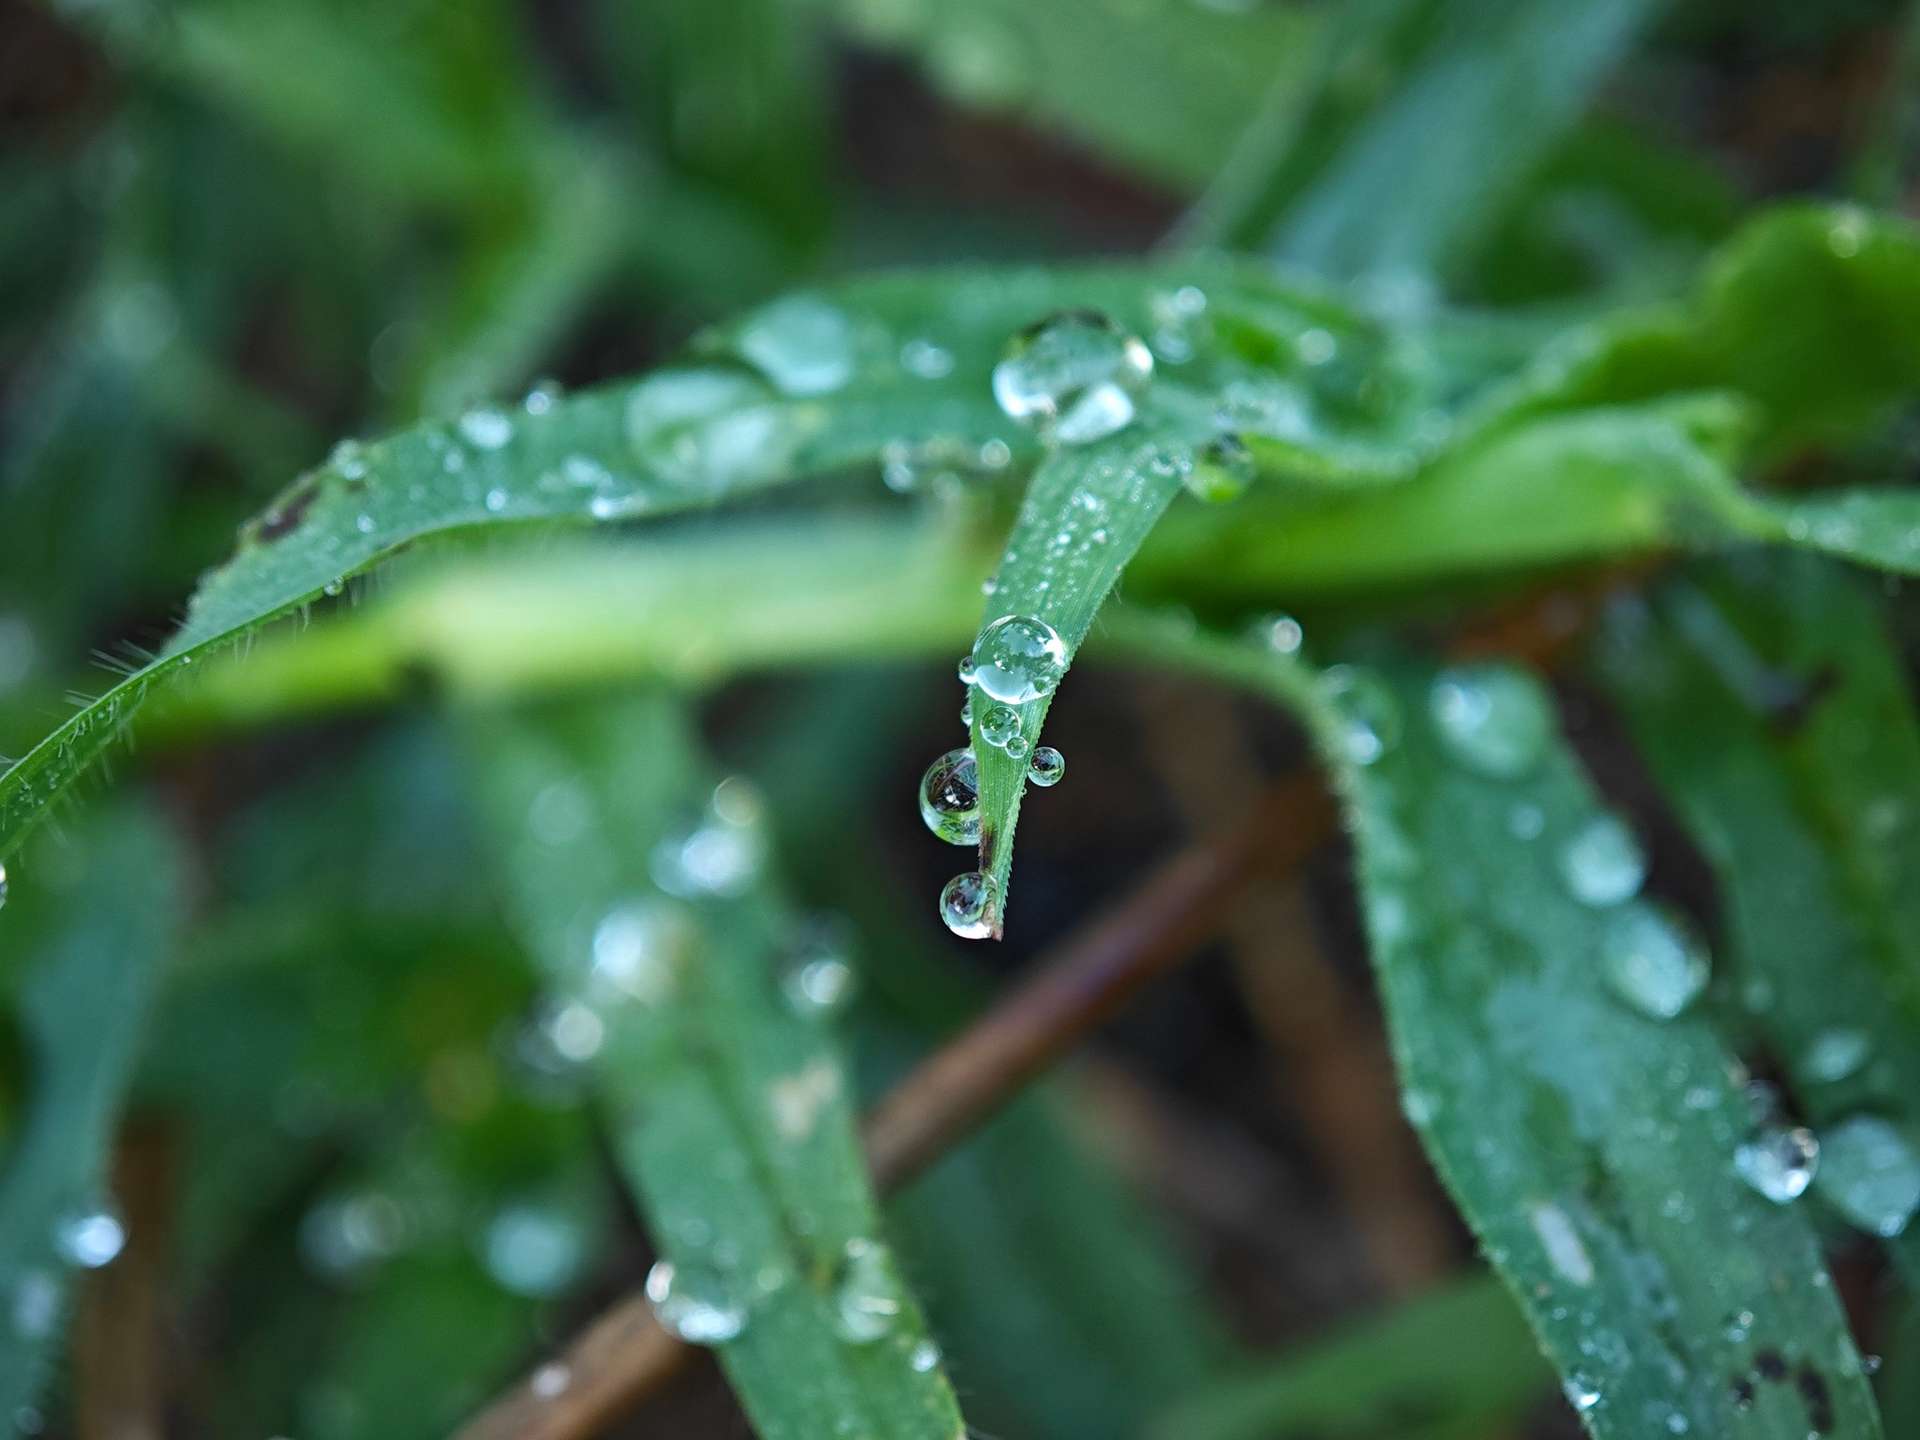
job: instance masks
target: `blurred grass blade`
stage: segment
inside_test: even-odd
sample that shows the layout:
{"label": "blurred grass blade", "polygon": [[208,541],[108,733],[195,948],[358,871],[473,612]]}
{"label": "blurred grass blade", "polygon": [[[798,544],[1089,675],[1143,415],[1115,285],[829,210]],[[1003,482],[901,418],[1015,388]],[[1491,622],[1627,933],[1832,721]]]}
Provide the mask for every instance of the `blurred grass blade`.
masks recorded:
{"label": "blurred grass blade", "polygon": [[[1358,849],[1358,886],[1410,1118],[1494,1267],[1509,1284],[1592,1434],[1602,1440],[1638,1440],[1657,1432],[1800,1439],[1812,1431],[1869,1438],[1881,1433],[1871,1393],[1805,1210],[1770,1202],[1738,1176],[1733,1157],[1752,1124],[1732,1059],[1704,1019],[1679,1013],[1698,979],[1690,963],[1655,992],[1623,958],[1623,945],[1686,944],[1677,918],[1635,895],[1644,863],[1622,824],[1599,805],[1554,727],[1551,704],[1535,680],[1492,667],[1435,677],[1406,664],[1379,671],[1344,665],[1320,673],[1244,645],[1129,618],[1142,651],[1158,648],[1297,708],[1335,772]],[[1498,745],[1479,746],[1446,729],[1449,714],[1475,713],[1484,699]]]}
{"label": "blurred grass blade", "polygon": [[[1920,1150],[1920,950],[1913,919],[1920,841],[1906,798],[1920,792],[1920,733],[1906,697],[1886,684],[1903,678],[1872,599],[1856,581],[1829,566],[1799,558],[1701,572],[1658,591],[1651,609],[1621,609],[1613,616],[1600,652],[1601,672],[1629,718],[1641,750],[1712,865],[1726,906],[1736,1024],[1751,1030],[1791,1082],[1799,1111],[1820,1131],[1864,1112],[1889,1120]],[[1887,1237],[1909,1278],[1920,1279],[1920,1227]]]}
{"label": "blurred grass blade", "polygon": [[1457,1282],[1346,1328],[1346,1332],[1276,1356],[1244,1374],[1223,1377],[1160,1417],[1148,1433],[1152,1440],[1264,1440],[1280,1434],[1347,1433],[1393,1435],[1396,1440],[1473,1440],[1508,1432],[1548,1388],[1550,1374],[1510,1293],[1497,1281],[1489,1277]]}
{"label": "blurred grass blade", "polygon": [[883,1241],[842,1064],[820,1015],[797,998],[790,966],[808,960],[802,928],[771,891],[759,797],[737,776],[712,789],[676,701],[643,698],[533,716],[476,720],[476,776],[493,818],[507,904],[551,984],[555,1042],[591,1071],[616,1128],[615,1147],[670,1270],[672,1285],[655,1303],[685,1338],[711,1341],[754,1424],[765,1440],[801,1440],[846,1433],[956,1440],[964,1427],[923,1322]]}
{"label": "blurred grass blade", "polygon": [[75,832],[70,848],[40,876],[15,878],[0,929],[10,963],[6,968],[16,1033],[6,1038],[20,1072],[0,1181],[0,1322],[7,1326],[0,1354],[0,1414],[31,1417],[39,1393],[56,1368],[76,1267],[108,1263],[125,1239],[106,1189],[109,1150],[152,993],[182,908],[175,848],[152,816],[117,806]]}

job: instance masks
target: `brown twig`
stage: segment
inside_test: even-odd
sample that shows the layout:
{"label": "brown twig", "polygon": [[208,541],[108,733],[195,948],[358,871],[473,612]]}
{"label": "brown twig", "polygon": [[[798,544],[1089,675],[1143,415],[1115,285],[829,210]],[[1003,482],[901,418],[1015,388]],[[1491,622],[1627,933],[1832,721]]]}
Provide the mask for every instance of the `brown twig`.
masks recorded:
{"label": "brown twig", "polygon": [[161,1440],[165,1427],[166,1374],[162,1352],[162,1286],[174,1198],[175,1147],[172,1134],[155,1121],[133,1120],[125,1127],[116,1153],[114,1190],[123,1205],[128,1244],[116,1264],[86,1274],[72,1340],[74,1413],[73,1432],[78,1440]]}
{"label": "brown twig", "polygon": [[[980,1123],[1158,977],[1195,952],[1220,927],[1229,900],[1256,872],[1290,869],[1322,842],[1333,827],[1333,805],[1316,779],[1299,775],[1275,785],[1241,824],[1225,834],[1194,845],[1163,866],[1126,901],[1072,939],[971,1027],[921,1065],[868,1115],[864,1130],[872,1172],[882,1193],[896,1189],[968,1135]],[[623,1416],[677,1375],[695,1353],[660,1329],[643,1297],[625,1298],[591,1322],[562,1355],[513,1387],[457,1433],[456,1440],[584,1440]]]}

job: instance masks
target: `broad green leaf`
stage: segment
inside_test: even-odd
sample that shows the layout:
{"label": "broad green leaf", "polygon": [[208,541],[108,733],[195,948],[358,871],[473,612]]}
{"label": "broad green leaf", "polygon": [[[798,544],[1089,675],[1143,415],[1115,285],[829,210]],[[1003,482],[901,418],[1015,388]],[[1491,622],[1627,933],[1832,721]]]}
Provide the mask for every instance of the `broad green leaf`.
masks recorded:
{"label": "broad green leaf", "polygon": [[[1913,934],[1901,913],[1912,897],[1887,886],[1920,858],[1909,810],[1920,745],[1910,706],[1882,686],[1898,672],[1874,605],[1853,581],[1824,565],[1799,561],[1723,569],[1661,587],[1648,608],[1619,609],[1600,649],[1602,672],[1632,724],[1639,745],[1716,874],[1725,905],[1732,972],[1726,998],[1791,1082],[1800,1112],[1822,1133],[1858,1114],[1878,1115],[1904,1129],[1920,1167],[1920,1019],[1914,1008]],[[1911,1275],[1920,1275],[1920,1230],[1887,1237]],[[1861,860],[1880,884],[1859,886]],[[1842,805],[1845,825],[1839,834],[1827,828]]]}
{"label": "broad green leaf", "polygon": [[22,1112],[10,1129],[0,1179],[0,1312],[8,1328],[0,1352],[0,1409],[10,1416],[30,1413],[57,1362],[77,1263],[95,1266],[113,1258],[125,1236],[106,1189],[108,1155],[151,995],[180,917],[180,880],[173,843],[151,816],[118,806],[75,833],[71,846],[32,877],[15,876],[0,926],[24,1074]]}
{"label": "broad green leaf", "polygon": [[610,1115],[622,1169],[645,1207],[673,1288],[654,1298],[690,1339],[705,1331],[761,1436],[776,1440],[849,1433],[956,1440],[964,1428],[921,1318],[883,1241],[854,1121],[851,1087],[820,1015],[795,1000],[790,966],[805,959],[803,930],[771,893],[759,797],[737,776],[708,792],[691,735],[673,701],[639,699],[522,718],[476,720],[477,779],[493,816],[508,908],[553,987],[553,1033],[562,1051],[591,1066],[594,1086]]}
{"label": "broad green leaf", "polygon": [[1739,1178],[1733,1158],[1751,1123],[1731,1058],[1703,1018],[1654,1019],[1651,995],[1605,976],[1618,962],[1622,942],[1676,921],[1633,894],[1639,871],[1555,730],[1545,692],[1519,672],[1478,670],[1464,681],[1491,685],[1503,745],[1496,764],[1442,735],[1459,702],[1435,675],[1408,664],[1320,672],[1220,640],[1159,627],[1153,638],[1222,676],[1294,705],[1317,738],[1343,795],[1358,853],[1358,885],[1409,1116],[1496,1271],[1508,1282],[1591,1432],[1601,1440],[1641,1440],[1650,1433],[1734,1434],[1799,1440],[1812,1430],[1866,1438],[1881,1434],[1873,1399],[1805,1211],[1773,1204]]}
{"label": "broad green leaf", "polygon": [[1457,1282],[1345,1327],[1338,1334],[1266,1360],[1258,1368],[1219,1378],[1157,1420],[1148,1434],[1155,1440],[1261,1440],[1280,1434],[1346,1433],[1392,1435],[1398,1440],[1477,1440],[1511,1427],[1548,1387],[1549,1373],[1507,1288],[1488,1277]]}

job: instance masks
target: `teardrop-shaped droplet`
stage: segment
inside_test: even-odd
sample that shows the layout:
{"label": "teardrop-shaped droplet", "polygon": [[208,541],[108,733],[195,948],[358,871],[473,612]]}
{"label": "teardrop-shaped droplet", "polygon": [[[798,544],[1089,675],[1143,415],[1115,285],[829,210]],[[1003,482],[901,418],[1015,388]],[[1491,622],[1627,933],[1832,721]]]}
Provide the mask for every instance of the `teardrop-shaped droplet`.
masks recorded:
{"label": "teardrop-shaped droplet", "polygon": [[1818,1179],[1821,1195],[1837,1210],[1865,1231],[1887,1239],[1903,1233],[1920,1202],[1920,1153],[1904,1130],[1877,1116],[1859,1114],[1821,1132],[1822,1165]]}
{"label": "teardrop-shaped droplet", "polygon": [[1450,755],[1470,769],[1495,778],[1512,779],[1531,771],[1544,753],[1554,725],[1551,708],[1540,686],[1515,668],[1496,665],[1474,665],[1445,670],[1435,679],[1429,693],[1429,709],[1436,728]]}
{"label": "teardrop-shaped droplet", "polygon": [[1226,433],[1214,437],[1197,452],[1194,465],[1184,478],[1185,488],[1197,498],[1208,503],[1227,503],[1243,495],[1257,476],[1257,465],[1252,452],[1238,434]]}
{"label": "teardrop-shaped droplet", "polygon": [[1063,778],[1065,767],[1064,757],[1058,749],[1048,746],[1035,748],[1029,763],[1027,775],[1030,782],[1037,786],[1044,788],[1053,786]]}
{"label": "teardrop-shaped droplet", "polygon": [[920,813],[929,830],[938,838],[953,845],[978,845],[980,833],[977,768],[971,749],[961,748],[948,751],[933,762],[923,776],[919,793]]}
{"label": "teardrop-shaped droplet", "polygon": [[1629,827],[1616,816],[1604,813],[1590,820],[1568,840],[1559,857],[1560,872],[1572,895],[1584,904],[1598,908],[1620,904],[1637,894],[1646,876],[1646,857]]}
{"label": "teardrop-shaped droplet", "polygon": [[643,1288],[659,1323],[679,1339],[693,1345],[712,1346],[727,1343],[743,1333],[747,1320],[747,1309],[725,1277],[716,1270],[697,1264],[681,1266],[663,1259],[650,1268]]}
{"label": "teardrop-shaped droplet", "polygon": [[1098,311],[1072,310],[1057,313],[1014,337],[992,375],[994,396],[1006,415],[1037,430],[1047,441],[1067,445],[1086,444],[1119,431],[1134,419],[1138,397],[1147,389],[1153,374],[1153,357],[1147,346]]}
{"label": "teardrop-shaped droplet", "polygon": [[1638,1011],[1655,1019],[1672,1019],[1686,1009],[1705,987],[1711,970],[1708,953],[1683,916],[1639,903],[1612,913],[1601,940],[1602,977],[1617,996]]}
{"label": "teardrop-shaped droplet", "polygon": [[950,931],[961,938],[973,939],[984,938],[991,933],[991,913],[996,894],[995,884],[989,876],[980,871],[969,871],[953,877],[942,890],[939,903],[941,916]]}
{"label": "teardrop-shaped droplet", "polygon": [[1069,666],[1066,644],[1052,626],[1034,616],[1005,615],[990,623],[981,633],[970,656],[962,662],[960,678],[1003,704],[1018,705],[1052,694]]}
{"label": "teardrop-shaped droplet", "polygon": [[833,1299],[834,1327],[842,1339],[854,1344],[871,1344],[885,1337],[897,1327],[904,1310],[903,1292],[885,1248],[871,1241],[857,1239],[848,1243],[835,1280]]}
{"label": "teardrop-shaped droplet", "polygon": [[1737,1147],[1734,1158],[1735,1170],[1750,1187],[1775,1204],[1787,1204],[1804,1193],[1813,1179],[1820,1160],[1820,1145],[1811,1132],[1801,1127],[1767,1125]]}

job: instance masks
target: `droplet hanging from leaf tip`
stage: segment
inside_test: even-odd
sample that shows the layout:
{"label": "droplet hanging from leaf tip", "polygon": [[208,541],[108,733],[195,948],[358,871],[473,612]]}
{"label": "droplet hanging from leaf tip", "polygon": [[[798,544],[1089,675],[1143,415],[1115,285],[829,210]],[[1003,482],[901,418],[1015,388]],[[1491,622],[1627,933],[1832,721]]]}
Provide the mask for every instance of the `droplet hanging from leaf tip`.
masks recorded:
{"label": "droplet hanging from leaf tip", "polygon": [[992,910],[997,897],[997,886],[991,877],[980,871],[968,871],[953,877],[942,890],[939,902],[941,916],[950,931],[961,938],[974,939],[985,938],[992,933]]}

